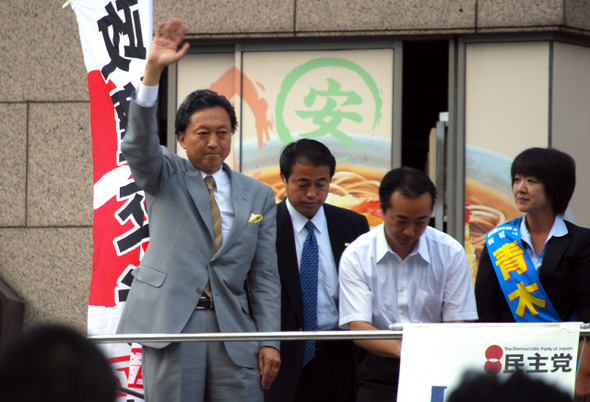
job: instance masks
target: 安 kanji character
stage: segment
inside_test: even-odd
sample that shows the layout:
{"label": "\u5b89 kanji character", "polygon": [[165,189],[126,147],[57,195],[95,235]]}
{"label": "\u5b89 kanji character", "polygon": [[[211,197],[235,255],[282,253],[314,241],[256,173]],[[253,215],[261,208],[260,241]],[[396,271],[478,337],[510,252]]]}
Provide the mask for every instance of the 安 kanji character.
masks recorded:
{"label": "\u5b89 kanji character", "polygon": [[304,103],[308,108],[312,106],[318,96],[323,96],[327,98],[322,110],[296,111],[297,115],[303,118],[312,118],[313,123],[320,128],[306,134],[305,137],[310,138],[315,138],[329,134],[333,135],[336,139],[349,148],[354,145],[352,138],[337,128],[344,118],[355,122],[362,122],[363,118],[358,114],[354,112],[348,112],[340,110],[338,103],[334,98],[344,97],[345,101],[339,106],[358,105],[362,104],[362,99],[355,91],[341,91],[341,84],[335,80],[328,78],[328,89],[324,90],[310,89],[310,93],[304,98]]}

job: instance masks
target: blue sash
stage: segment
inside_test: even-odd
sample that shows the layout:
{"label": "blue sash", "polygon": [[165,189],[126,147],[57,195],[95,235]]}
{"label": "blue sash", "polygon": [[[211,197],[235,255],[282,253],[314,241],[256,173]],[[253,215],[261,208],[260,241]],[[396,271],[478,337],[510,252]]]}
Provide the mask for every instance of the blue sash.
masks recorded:
{"label": "blue sash", "polygon": [[542,286],[533,263],[522,245],[520,233],[520,225],[524,216],[496,227],[486,234],[487,249],[498,280],[513,316],[516,322],[562,322]]}

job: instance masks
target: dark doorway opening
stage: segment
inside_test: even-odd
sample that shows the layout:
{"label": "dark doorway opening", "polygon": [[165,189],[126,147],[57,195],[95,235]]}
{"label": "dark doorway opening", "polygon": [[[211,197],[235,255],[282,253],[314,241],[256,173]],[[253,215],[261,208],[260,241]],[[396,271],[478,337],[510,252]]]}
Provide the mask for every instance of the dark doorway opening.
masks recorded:
{"label": "dark doorway opening", "polygon": [[435,127],[439,117],[439,113],[448,111],[448,74],[449,40],[439,41],[406,41],[403,45],[403,78],[402,101],[402,165],[412,167],[426,171],[429,146],[429,136],[431,128]]}

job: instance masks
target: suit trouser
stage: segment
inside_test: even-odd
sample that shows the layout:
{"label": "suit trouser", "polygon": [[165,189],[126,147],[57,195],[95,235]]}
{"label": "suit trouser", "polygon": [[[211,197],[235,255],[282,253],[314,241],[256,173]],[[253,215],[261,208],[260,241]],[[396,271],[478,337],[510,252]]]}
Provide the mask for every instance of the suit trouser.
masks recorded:
{"label": "suit trouser", "polygon": [[397,399],[397,394],[399,378],[400,359],[394,358],[387,358],[368,353],[364,360],[360,364],[356,371],[357,395],[357,402],[374,402],[372,401],[395,402]]}
{"label": "suit trouser", "polygon": [[[178,342],[161,349],[143,347],[143,374],[146,402],[229,401],[263,401],[263,395],[260,385],[260,376],[257,368],[247,368],[236,365],[228,354],[223,342]],[[195,310],[182,333],[220,333],[214,310],[205,310]]]}

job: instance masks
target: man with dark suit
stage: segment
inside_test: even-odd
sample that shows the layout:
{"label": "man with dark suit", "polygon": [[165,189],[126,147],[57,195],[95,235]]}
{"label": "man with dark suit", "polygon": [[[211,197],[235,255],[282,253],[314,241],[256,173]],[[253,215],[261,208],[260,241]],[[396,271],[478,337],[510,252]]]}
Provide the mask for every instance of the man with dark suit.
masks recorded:
{"label": "man with dark suit", "polygon": [[[177,140],[186,151],[188,161],[159,146],[156,115],[157,87],[163,68],[183,58],[189,45],[179,47],[188,29],[179,19],[158,25],[149,55],[144,78],[130,107],[128,130],[122,144],[122,150],[138,186],[145,191],[150,227],[150,244],[140,264],[133,272],[134,279],[118,328],[118,333],[189,333],[278,331],[280,327],[279,307],[280,287],[274,242],[276,238],[276,204],[270,187],[230,169],[224,162],[230,151],[232,134],[237,126],[235,112],[228,100],[212,91],[201,90],[191,93],[179,108],[176,118]],[[143,343],[143,377],[147,401],[237,401],[263,401],[263,389],[268,388],[277,375],[280,362],[278,342],[215,342]]]}
{"label": "man with dark suit", "polygon": [[[277,206],[277,238],[276,245],[282,289],[281,304],[281,331],[291,331],[338,330],[338,274],[337,269],[341,255],[347,245],[369,229],[368,222],[364,216],[351,211],[325,204],[336,163],[334,157],[326,146],[316,140],[301,139],[284,147],[280,159],[281,177],[285,186],[287,199]],[[281,371],[272,386],[265,394],[265,402],[318,401],[354,401],[354,344],[350,341],[283,341],[281,345]]]}

